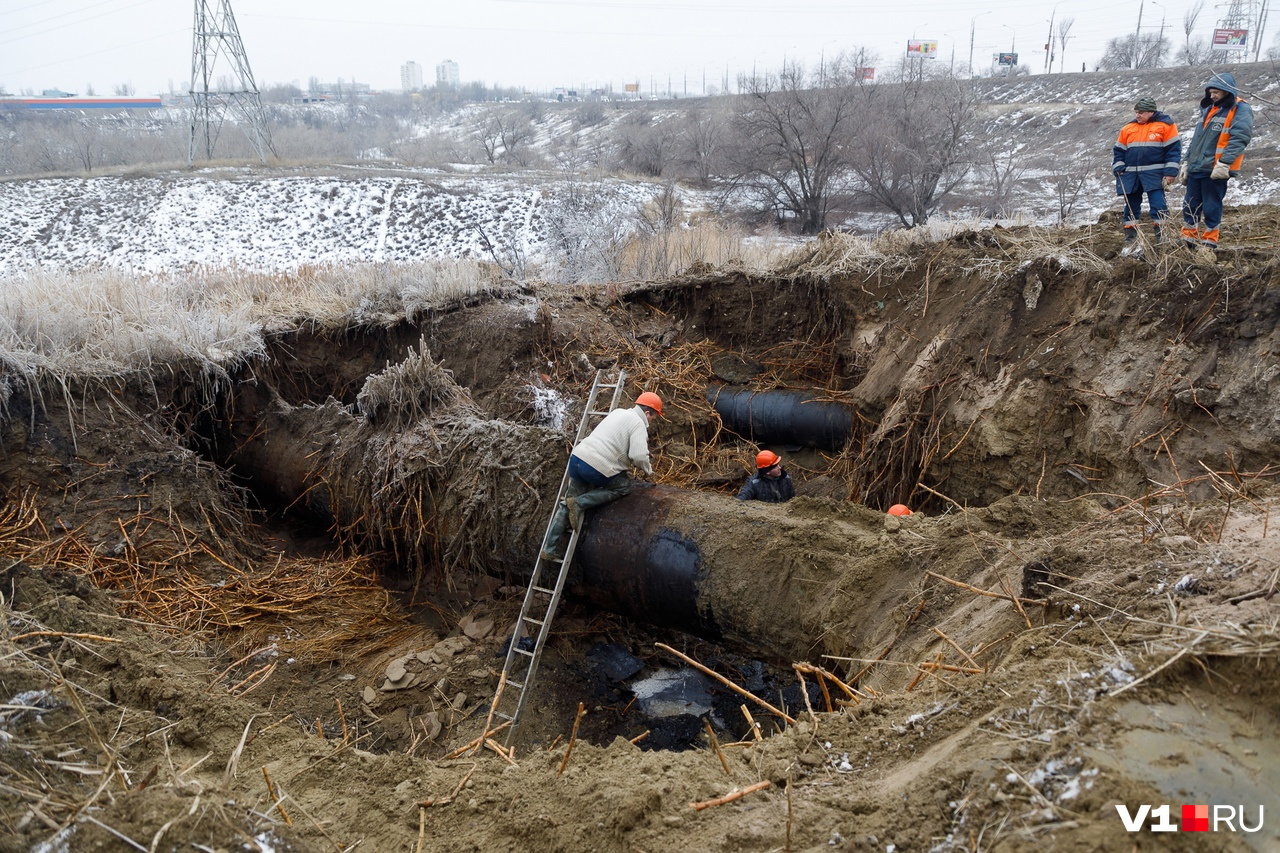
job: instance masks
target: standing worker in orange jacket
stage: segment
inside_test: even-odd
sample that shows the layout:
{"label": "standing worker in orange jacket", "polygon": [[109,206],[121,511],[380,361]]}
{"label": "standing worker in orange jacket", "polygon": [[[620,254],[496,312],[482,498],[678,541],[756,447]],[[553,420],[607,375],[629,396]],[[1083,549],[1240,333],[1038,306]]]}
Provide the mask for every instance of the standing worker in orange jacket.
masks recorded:
{"label": "standing worker in orange jacket", "polygon": [[638,395],[634,408],[612,410],[572,451],[568,468],[569,480],[565,499],[558,507],[542,549],[542,560],[559,561],[558,550],[567,523],[578,530],[587,510],[618,499],[629,493],[632,486],[628,471],[632,466],[652,475],[648,444],[648,427],[654,417],[661,417],[663,405],[660,397],[651,391]]}
{"label": "standing worker in orange jacket", "polygon": [[1176,125],[1168,115],[1159,111],[1154,99],[1144,96],[1134,105],[1134,120],[1122,127],[1113,150],[1113,171],[1116,177],[1117,194],[1125,198],[1124,220],[1125,244],[1122,255],[1142,256],[1142,249],[1137,237],[1143,194],[1147,195],[1156,243],[1161,243],[1162,226],[1169,216],[1164,189],[1173,184],[1177,176],[1181,152],[1181,142]]}
{"label": "standing worker in orange jacket", "polygon": [[1218,244],[1223,205],[1229,178],[1239,175],[1244,150],[1252,138],[1253,118],[1251,106],[1239,98],[1234,76],[1228,72],[1212,75],[1205,85],[1205,95],[1200,104],[1200,116],[1179,176],[1187,186],[1182,208],[1183,220],[1182,239],[1190,247],[1202,246],[1212,251]]}

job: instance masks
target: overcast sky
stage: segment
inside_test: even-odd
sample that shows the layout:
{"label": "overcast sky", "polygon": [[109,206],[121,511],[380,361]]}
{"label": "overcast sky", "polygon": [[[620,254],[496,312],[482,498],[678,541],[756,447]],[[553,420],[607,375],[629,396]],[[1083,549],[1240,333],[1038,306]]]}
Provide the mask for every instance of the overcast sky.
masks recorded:
{"label": "overcast sky", "polygon": [[[1075,19],[1065,53],[1066,71],[1092,68],[1109,38],[1136,32],[1141,8],[1143,32],[1161,28],[1177,47],[1184,41],[1184,14],[1196,0],[1004,0],[882,0],[876,3],[842,0],[344,0],[230,0],[258,86],[293,82],[355,80],[381,90],[399,90],[401,65],[410,59],[422,65],[428,86],[434,79],[434,67],[445,58],[458,62],[461,79],[542,91],[556,86],[619,89],[627,82],[690,94],[752,69],[776,70],[786,58],[814,66],[825,56],[863,46],[877,54],[881,69],[898,62],[909,39],[937,39],[940,62],[967,64],[972,46],[975,66],[989,65],[993,52],[1014,50],[1033,73],[1043,73],[1050,20]],[[100,96],[127,82],[141,95],[186,90],[190,76],[194,3],[183,0],[0,0],[0,86],[15,94],[54,88],[82,94],[91,83]],[[1207,38],[1226,4],[1208,0],[1192,35]],[[1275,38],[1263,33],[1263,52]]]}

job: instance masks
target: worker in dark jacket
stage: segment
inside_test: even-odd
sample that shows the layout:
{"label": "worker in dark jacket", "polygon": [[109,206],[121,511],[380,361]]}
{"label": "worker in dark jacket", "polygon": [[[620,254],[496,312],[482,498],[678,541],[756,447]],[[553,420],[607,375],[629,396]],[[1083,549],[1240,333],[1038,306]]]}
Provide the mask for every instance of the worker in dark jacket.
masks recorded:
{"label": "worker in dark jacket", "polygon": [[1137,238],[1143,194],[1147,195],[1156,244],[1161,242],[1161,229],[1169,214],[1164,188],[1172,185],[1178,175],[1181,151],[1181,141],[1176,125],[1169,115],[1158,111],[1156,102],[1151,97],[1143,97],[1134,105],[1134,120],[1122,127],[1113,150],[1113,171],[1116,177],[1117,194],[1126,199],[1123,220],[1126,244],[1121,254],[1141,256],[1141,243]]}
{"label": "worker in dark jacket", "polygon": [[1186,187],[1182,211],[1184,225],[1181,236],[1188,246],[1208,248],[1211,252],[1218,244],[1223,204],[1229,179],[1239,174],[1245,149],[1252,137],[1253,115],[1251,106],[1239,98],[1234,75],[1225,72],[1213,75],[1206,83],[1198,121],[1180,175]]}
{"label": "worker in dark jacket", "polygon": [[739,500],[754,500],[772,503],[779,503],[788,501],[795,496],[794,482],[783,469],[778,454],[768,450],[762,450],[756,457],[757,472],[744,485],[737,496]]}

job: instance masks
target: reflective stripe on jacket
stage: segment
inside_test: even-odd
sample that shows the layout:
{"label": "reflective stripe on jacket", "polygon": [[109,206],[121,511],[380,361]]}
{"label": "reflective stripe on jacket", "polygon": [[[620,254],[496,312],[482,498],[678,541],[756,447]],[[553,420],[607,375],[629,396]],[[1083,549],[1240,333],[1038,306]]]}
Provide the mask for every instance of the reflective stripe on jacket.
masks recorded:
{"label": "reflective stripe on jacket", "polygon": [[1117,194],[1124,195],[1140,190],[1147,191],[1161,189],[1163,177],[1176,177],[1181,159],[1181,139],[1176,125],[1168,114],[1156,111],[1146,123],[1133,121],[1126,124],[1121,130],[1113,150],[1113,171],[1123,165],[1125,171],[1117,177]]}

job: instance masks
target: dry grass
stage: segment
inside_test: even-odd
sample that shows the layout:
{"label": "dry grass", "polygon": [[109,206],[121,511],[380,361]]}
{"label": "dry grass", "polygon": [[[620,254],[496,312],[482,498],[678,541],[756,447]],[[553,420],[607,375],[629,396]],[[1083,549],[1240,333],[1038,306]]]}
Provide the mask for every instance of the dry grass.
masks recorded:
{"label": "dry grass", "polygon": [[369,376],[357,397],[358,410],[373,422],[387,424],[396,429],[404,428],[426,418],[436,409],[449,409],[470,414],[479,413],[467,392],[453,380],[452,373],[432,359],[426,340],[422,338],[416,351],[410,347],[406,359],[396,364],[388,364],[382,372]]}
{"label": "dry grass", "polygon": [[120,544],[107,548],[85,525],[58,533],[60,525],[48,525],[37,509],[37,495],[31,492],[10,495],[0,518],[0,559],[70,572],[114,593],[122,613],[180,634],[216,637],[232,651],[271,644],[293,655],[323,661],[372,653],[399,639],[408,628],[407,615],[376,582],[377,571],[366,557],[311,559],[279,555],[266,562],[251,560],[230,543],[241,541],[235,530],[245,523],[234,513],[218,507],[204,508],[203,516],[223,529],[193,530],[175,517],[139,512],[135,517],[119,519]]}
{"label": "dry grass", "polygon": [[637,234],[620,247],[615,265],[624,280],[661,280],[701,269],[730,268],[754,274],[768,273],[793,250],[794,242],[784,240],[778,235],[751,236],[743,229],[725,224],[703,221],[684,228],[674,228],[651,233]]}
{"label": "dry grass", "polygon": [[482,263],[445,261],[394,266],[373,264],[337,267],[309,267],[281,274],[246,273],[235,269],[196,269],[186,273],[147,276],[107,270],[73,274],[36,272],[24,279],[8,281],[0,292],[0,364],[6,374],[30,380],[41,375],[90,378],[122,376],[172,365],[193,365],[217,375],[264,354],[264,333],[305,323],[326,330],[357,324],[386,325],[489,293],[501,287],[495,268]]}

